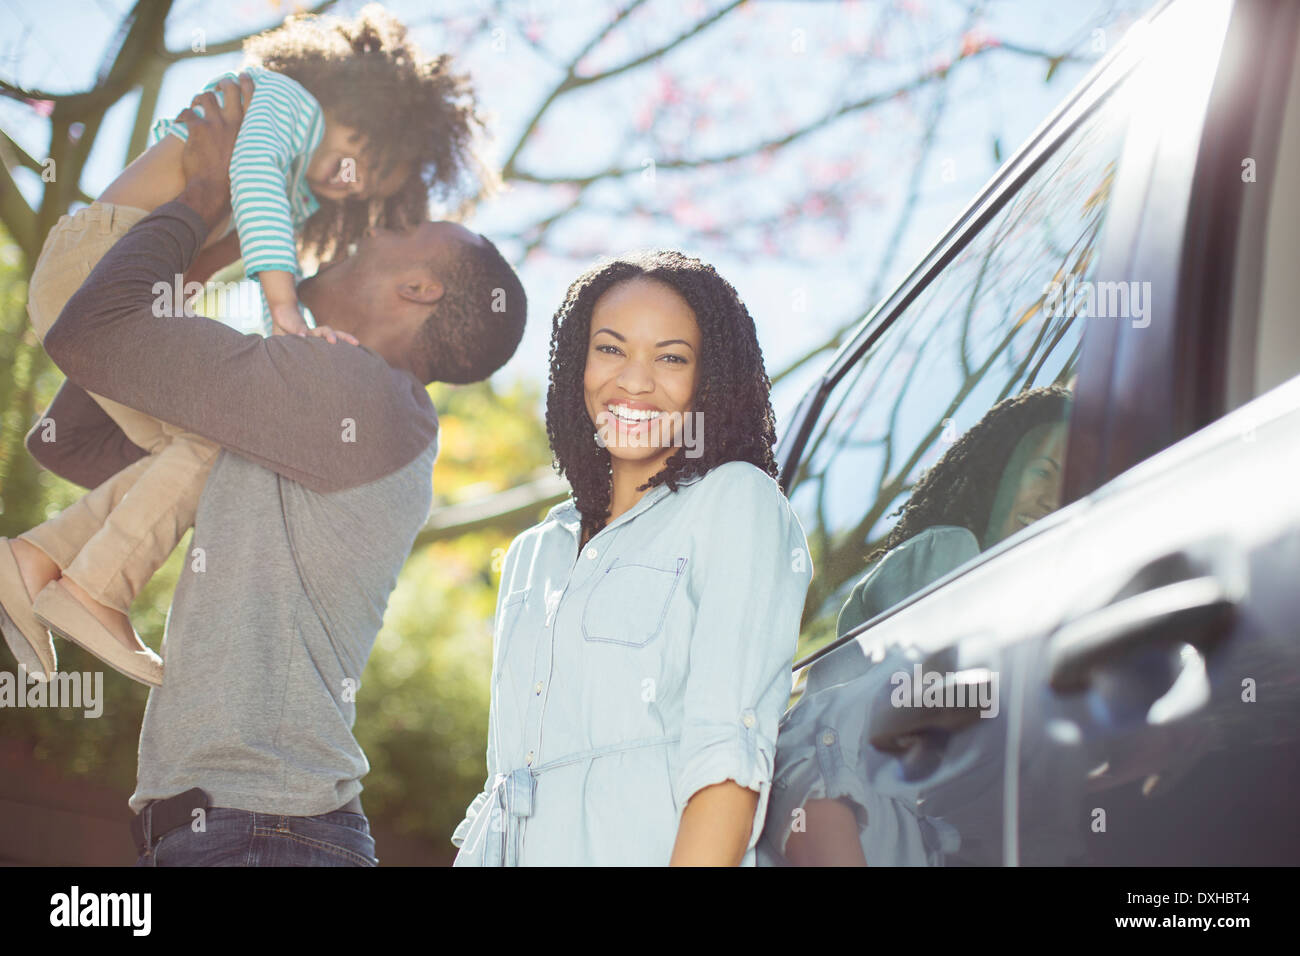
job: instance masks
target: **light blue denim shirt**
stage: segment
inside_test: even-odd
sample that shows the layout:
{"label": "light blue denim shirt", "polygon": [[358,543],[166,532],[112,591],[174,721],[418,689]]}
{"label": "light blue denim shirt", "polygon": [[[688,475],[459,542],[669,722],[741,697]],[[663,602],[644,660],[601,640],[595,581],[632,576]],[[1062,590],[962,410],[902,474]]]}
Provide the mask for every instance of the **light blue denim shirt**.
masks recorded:
{"label": "light blue denim shirt", "polygon": [[649,490],[634,507],[605,526],[579,554],[580,517],[572,500],[552,508],[546,519],[514,540],[505,557],[496,612],[486,782],[452,837],[459,865],[665,865],[669,863],[683,807],[698,789],[730,779],[759,793],[759,800],[743,865],[753,865],[769,797],[778,724],[791,690],[791,666],[812,569],[802,528],[776,482],[750,463],[728,462],[673,492],[662,485]]}

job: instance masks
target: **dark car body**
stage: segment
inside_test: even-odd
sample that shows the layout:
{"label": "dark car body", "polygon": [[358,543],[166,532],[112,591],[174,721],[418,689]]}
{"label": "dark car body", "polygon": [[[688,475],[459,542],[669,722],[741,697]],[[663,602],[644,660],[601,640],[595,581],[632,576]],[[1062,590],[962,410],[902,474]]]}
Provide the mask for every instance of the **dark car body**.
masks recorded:
{"label": "dark car body", "polygon": [[[783,719],[761,858],[768,865],[841,862],[845,830],[810,840],[826,799],[848,809],[867,865],[1300,864],[1300,311],[1300,3],[1175,0],[1161,5],[1077,87],[849,340],[803,399],[778,451],[782,482],[809,536],[815,570],[796,675],[801,694]],[[1046,392],[1069,390],[1058,506],[977,525],[951,520],[890,562],[911,574],[902,584],[869,574],[889,560],[888,531],[921,476],[995,405],[1026,391]],[[935,692],[928,700],[913,691],[924,677]],[[1002,472],[1001,496],[1021,489]],[[878,585],[883,607],[861,597]]]}

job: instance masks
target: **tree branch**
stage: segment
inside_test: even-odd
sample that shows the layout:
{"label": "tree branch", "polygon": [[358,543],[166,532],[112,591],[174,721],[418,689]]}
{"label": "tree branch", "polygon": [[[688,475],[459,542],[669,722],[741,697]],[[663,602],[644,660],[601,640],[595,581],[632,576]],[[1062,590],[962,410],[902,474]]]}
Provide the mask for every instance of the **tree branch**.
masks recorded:
{"label": "tree branch", "polygon": [[[39,253],[34,212],[20,193],[10,172],[10,164],[6,149],[0,148],[4,161],[0,166],[0,220],[22,252],[29,268],[33,266]],[[8,143],[12,142],[7,135],[3,139]]]}
{"label": "tree branch", "polygon": [[527,483],[472,501],[435,509],[414,541],[413,550],[435,541],[452,539],[464,534],[489,528],[508,529],[522,529],[537,522],[540,510],[562,502],[571,494],[568,482],[553,472]]}
{"label": "tree branch", "polygon": [[[240,52],[248,39],[277,25],[273,25],[211,45],[207,45],[201,50],[162,51],[159,58],[166,65],[185,60]],[[319,15],[337,4],[337,0],[326,0],[302,12],[306,15]]]}
{"label": "tree branch", "polygon": [[570,61],[565,71],[565,76],[557,86],[553,88],[534,112],[516,142],[503,166],[501,175],[503,180],[515,178],[515,163],[525,144],[553,101],[570,88],[570,84],[576,79],[577,64],[608,35],[619,24],[644,4],[647,0],[635,0],[622,10],[607,24],[593,35],[584,46]]}
{"label": "tree branch", "polygon": [[[827,127],[844,116],[872,108],[908,95],[937,80],[945,79],[956,66],[999,50],[1052,60],[1058,57],[1073,59],[1068,53],[1054,55],[1017,45],[987,45],[958,55],[952,62],[939,65],[890,90],[876,93],[840,107],[805,125],[780,136],[759,142],[728,153],[692,159],[666,160],[656,162],[657,169],[693,169],[734,162],[771,150],[776,150]],[[583,176],[541,176],[518,170],[510,165],[510,177],[519,181],[547,185],[564,184],[585,185],[602,179],[623,177],[643,172],[641,166],[630,167],[616,166]],[[558,88],[543,107],[562,89]],[[540,110],[534,121],[540,118]]]}

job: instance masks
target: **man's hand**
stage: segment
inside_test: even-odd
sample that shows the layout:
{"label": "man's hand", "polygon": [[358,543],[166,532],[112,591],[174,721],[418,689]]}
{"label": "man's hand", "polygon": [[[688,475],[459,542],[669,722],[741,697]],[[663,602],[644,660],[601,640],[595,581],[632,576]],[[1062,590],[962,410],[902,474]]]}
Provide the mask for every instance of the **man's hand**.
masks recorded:
{"label": "man's hand", "polygon": [[188,133],[182,157],[182,168],[187,186],[178,198],[201,215],[210,229],[216,226],[230,210],[230,161],[247,102],[251,101],[255,84],[247,74],[241,74],[238,85],[226,78],[217,85],[223,99],[219,102],[214,92],[206,91],[197,95],[176,118],[186,124]]}

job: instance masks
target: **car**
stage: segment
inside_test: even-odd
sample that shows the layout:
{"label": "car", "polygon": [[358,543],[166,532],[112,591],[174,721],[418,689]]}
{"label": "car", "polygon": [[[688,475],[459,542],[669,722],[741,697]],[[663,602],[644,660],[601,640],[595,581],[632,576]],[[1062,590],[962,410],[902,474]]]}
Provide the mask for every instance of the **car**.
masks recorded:
{"label": "car", "polygon": [[763,865],[1259,865],[1300,862],[1300,408],[1300,4],[1259,0],[1178,0],[1157,5],[1033,133],[889,296],[860,325],[801,400],[777,450],[781,484],[806,531],[815,572],[804,614],[791,705],[781,722],[759,856]]}

